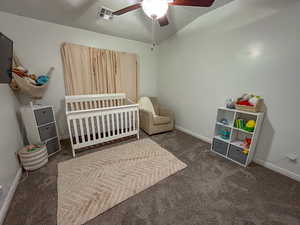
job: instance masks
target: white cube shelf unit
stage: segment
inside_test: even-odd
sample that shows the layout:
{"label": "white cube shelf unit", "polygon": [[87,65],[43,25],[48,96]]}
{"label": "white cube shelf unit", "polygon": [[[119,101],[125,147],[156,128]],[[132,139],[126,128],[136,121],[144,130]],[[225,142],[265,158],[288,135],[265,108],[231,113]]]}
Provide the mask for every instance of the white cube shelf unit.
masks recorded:
{"label": "white cube shelf unit", "polygon": [[[256,113],[238,110],[222,107],[217,109],[217,117],[215,127],[213,142],[211,147],[211,151],[236,163],[240,165],[245,167],[249,165],[253,158],[255,153],[255,149],[257,144],[263,120],[264,114],[263,112]],[[253,132],[250,132],[243,129],[236,128],[234,125],[234,121],[238,119],[251,120],[257,121]],[[244,154],[243,140],[246,138],[251,138],[251,143],[248,149],[248,154]],[[220,130],[223,131],[225,130],[229,135],[228,139],[224,139],[220,134]],[[223,118],[227,120],[227,124],[222,123]]]}

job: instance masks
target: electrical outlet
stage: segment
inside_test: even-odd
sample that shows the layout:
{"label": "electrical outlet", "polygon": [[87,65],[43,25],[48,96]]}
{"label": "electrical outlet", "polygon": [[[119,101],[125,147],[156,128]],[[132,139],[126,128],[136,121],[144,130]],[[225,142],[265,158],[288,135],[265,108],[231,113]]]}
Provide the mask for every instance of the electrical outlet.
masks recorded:
{"label": "electrical outlet", "polygon": [[289,153],[288,155],[287,153],[287,158],[291,160],[292,161],[296,161],[298,157],[297,153]]}

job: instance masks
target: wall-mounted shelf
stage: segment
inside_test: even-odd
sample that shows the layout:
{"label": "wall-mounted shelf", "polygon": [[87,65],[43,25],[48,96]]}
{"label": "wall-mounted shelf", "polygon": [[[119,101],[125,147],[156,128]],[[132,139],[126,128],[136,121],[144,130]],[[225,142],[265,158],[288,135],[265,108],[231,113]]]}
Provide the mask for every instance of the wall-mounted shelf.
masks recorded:
{"label": "wall-mounted shelf", "polygon": [[[245,167],[249,165],[253,159],[261,127],[263,121],[264,113],[256,113],[238,110],[233,109],[229,109],[222,107],[218,109],[213,142],[211,150],[219,155],[228,159],[240,165]],[[255,128],[253,132],[246,131],[246,130],[234,127],[234,122],[236,119],[255,120],[256,124]],[[251,146],[247,149],[248,153],[243,152],[245,149],[243,145],[243,140],[246,138],[251,138]],[[220,130],[227,132],[228,136],[225,138],[220,135]],[[226,119],[227,123],[226,124],[222,123],[222,119]]]}

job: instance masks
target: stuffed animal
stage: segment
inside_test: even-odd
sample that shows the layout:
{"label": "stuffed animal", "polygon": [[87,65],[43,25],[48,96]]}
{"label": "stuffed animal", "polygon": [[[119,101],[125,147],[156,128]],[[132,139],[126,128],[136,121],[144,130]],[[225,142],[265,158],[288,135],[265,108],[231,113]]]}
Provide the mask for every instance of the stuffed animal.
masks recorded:
{"label": "stuffed animal", "polygon": [[258,102],[258,100],[262,97],[251,94],[244,94],[239,98],[238,98],[236,103],[239,105],[251,106],[255,106]]}
{"label": "stuffed animal", "polygon": [[255,106],[258,102],[258,101],[260,98],[260,96],[255,96],[253,97],[248,100],[251,105]]}

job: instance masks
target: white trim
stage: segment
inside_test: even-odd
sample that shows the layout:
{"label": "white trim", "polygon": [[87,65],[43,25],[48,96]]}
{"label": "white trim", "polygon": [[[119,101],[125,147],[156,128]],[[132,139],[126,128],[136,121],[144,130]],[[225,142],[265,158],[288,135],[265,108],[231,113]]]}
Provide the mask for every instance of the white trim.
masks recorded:
{"label": "white trim", "polygon": [[276,165],[271,162],[268,162],[261,159],[255,159],[254,157],[254,162],[264,167],[269,169],[286,176],[299,182],[300,182],[300,175],[283,168]]}
{"label": "white trim", "polygon": [[192,131],[181,126],[176,124],[175,127],[177,129],[181,131],[191,135],[195,137],[200,139],[201,140],[205,142],[207,142],[211,144],[212,143],[212,139],[208,137],[201,135]]}
{"label": "white trim", "polygon": [[2,208],[0,208],[0,225],[4,224],[3,223],[9,208],[10,204],[12,200],[17,187],[22,174],[22,168],[19,168],[13,181],[10,187],[6,197],[5,196],[4,202]]}
{"label": "white trim", "polygon": [[[264,167],[281,174],[297,181],[300,182],[300,175],[283,168],[276,165],[271,162],[265,161],[261,159],[256,159],[254,156],[254,162]],[[208,137],[201,135],[183,127],[179,125],[175,125],[175,128],[181,131],[191,135],[203,141],[210,143],[212,143],[212,139]]]}

